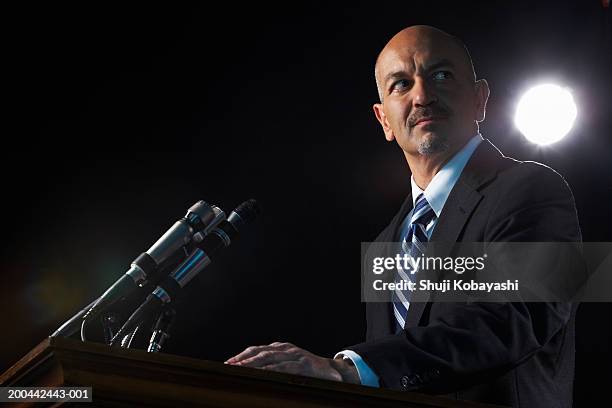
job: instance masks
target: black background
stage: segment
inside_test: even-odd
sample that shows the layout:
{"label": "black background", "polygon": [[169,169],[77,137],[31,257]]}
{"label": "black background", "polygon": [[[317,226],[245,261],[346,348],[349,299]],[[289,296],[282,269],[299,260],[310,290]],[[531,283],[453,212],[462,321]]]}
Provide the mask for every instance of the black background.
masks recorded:
{"label": "black background", "polygon": [[[364,304],[360,303],[359,242],[373,240],[394,214],[409,189],[409,173],[400,149],[386,142],[370,108],[377,98],[373,75],[375,56],[394,33],[411,24],[431,24],[461,37],[470,48],[478,76],[488,79],[492,91],[487,116],[480,130],[509,156],[547,163],[564,175],[574,190],[585,241],[612,241],[608,211],[612,195],[610,93],[612,86],[608,13],[597,0],[583,1],[464,2],[321,2],[270,4],[133,5],[101,3],[30,6],[4,11],[9,23],[3,53],[5,110],[1,172],[3,231],[0,301],[3,334],[0,369],[8,367],[121,275],[134,257],[144,250],[199,198],[229,210],[247,198],[258,198],[264,210],[262,218],[187,291],[165,352],[221,361],[250,345],[284,340],[327,356],[365,338]],[[574,129],[562,142],[540,149],[523,140],[511,121],[518,97],[528,86],[545,80],[571,87],[580,112]],[[578,309],[576,407],[603,405],[605,386],[609,386],[612,331],[608,323],[612,308],[607,304],[584,304]]]}

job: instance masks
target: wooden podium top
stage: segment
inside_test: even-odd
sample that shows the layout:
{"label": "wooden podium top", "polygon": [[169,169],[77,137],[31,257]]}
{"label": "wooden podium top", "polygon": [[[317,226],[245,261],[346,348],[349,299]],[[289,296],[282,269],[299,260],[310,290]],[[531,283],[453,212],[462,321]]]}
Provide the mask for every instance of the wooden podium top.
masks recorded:
{"label": "wooden podium top", "polygon": [[150,353],[140,350],[113,348],[104,344],[85,342],[67,338],[47,338],[0,376],[0,386],[83,386],[92,387],[93,406],[132,407],[136,406],[175,407],[257,407],[266,408],[281,407],[285,408],[344,407],[440,407],[481,408],[493,406],[424,395],[410,392],[393,391],[250,368],[160,353]]}

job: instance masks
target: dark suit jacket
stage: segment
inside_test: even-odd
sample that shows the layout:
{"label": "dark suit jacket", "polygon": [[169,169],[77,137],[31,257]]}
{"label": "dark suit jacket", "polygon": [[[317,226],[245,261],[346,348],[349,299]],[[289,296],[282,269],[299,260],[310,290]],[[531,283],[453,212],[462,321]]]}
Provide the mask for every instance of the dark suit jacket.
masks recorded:
{"label": "dark suit jacket", "polygon": [[[571,407],[574,370],[574,327],[575,305],[567,303],[446,303],[426,302],[411,304],[404,332],[393,335],[394,318],[389,303],[370,303],[366,305],[367,341],[349,348],[360,355],[379,376],[382,387],[447,395],[454,398],[501,404],[516,407]],[[573,196],[567,184],[559,174],[544,165],[532,162],[521,162],[504,156],[486,138],[474,152],[449,196],[430,240],[449,242],[579,242],[581,238]],[[380,242],[397,241],[398,227],[412,207],[412,197],[408,196],[389,226],[376,239]]]}

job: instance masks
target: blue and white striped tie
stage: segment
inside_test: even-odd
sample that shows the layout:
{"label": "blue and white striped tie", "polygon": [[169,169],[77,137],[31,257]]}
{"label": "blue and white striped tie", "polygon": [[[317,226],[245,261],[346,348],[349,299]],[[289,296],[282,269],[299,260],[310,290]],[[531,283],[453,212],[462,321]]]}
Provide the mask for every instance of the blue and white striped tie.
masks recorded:
{"label": "blue and white striped tie", "polygon": [[[426,231],[429,223],[436,217],[435,213],[427,201],[424,195],[420,194],[417,198],[413,212],[411,217],[408,231],[401,243],[403,253],[407,254],[415,260],[420,256],[425,253],[426,246],[428,239]],[[407,290],[403,291],[396,289],[392,296],[396,327],[396,332],[402,330],[404,327],[410,303],[411,291]],[[414,276],[418,271],[418,267],[412,272],[412,267],[407,270],[400,267],[397,271],[396,282],[403,280],[414,282],[415,280]]]}

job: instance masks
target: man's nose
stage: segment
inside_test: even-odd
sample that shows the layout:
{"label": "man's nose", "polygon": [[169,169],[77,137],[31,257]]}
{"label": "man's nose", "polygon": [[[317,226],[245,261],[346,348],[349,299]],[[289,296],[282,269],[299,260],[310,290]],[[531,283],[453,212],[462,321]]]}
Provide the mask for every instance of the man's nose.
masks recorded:
{"label": "man's nose", "polygon": [[426,81],[420,78],[415,81],[413,88],[413,97],[414,105],[417,106],[422,107],[430,105],[432,103],[437,101],[437,97],[434,92],[430,85]]}

